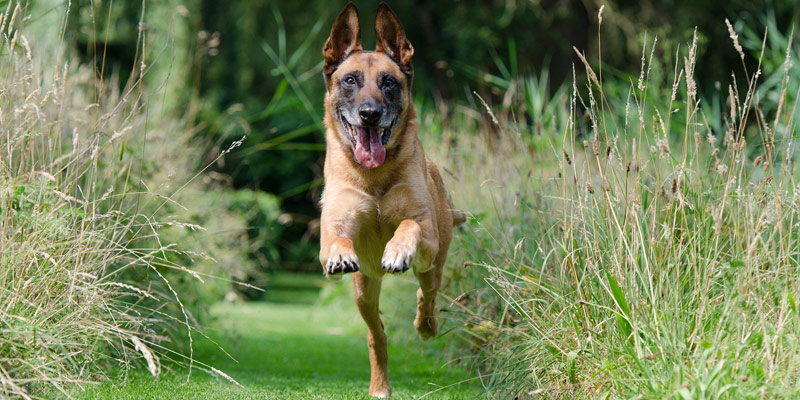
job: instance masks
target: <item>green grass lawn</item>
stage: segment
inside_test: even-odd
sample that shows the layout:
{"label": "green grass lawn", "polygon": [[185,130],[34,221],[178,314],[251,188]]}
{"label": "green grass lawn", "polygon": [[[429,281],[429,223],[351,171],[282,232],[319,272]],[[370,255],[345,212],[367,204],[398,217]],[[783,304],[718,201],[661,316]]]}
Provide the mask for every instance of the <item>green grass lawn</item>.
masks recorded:
{"label": "green grass lawn", "polygon": [[[185,372],[166,373],[156,380],[143,371],[132,373],[125,382],[108,382],[75,394],[76,398],[152,399],[368,399],[369,367],[364,324],[353,307],[320,307],[308,302],[311,297],[304,291],[295,303],[289,302],[292,293],[272,293],[268,290],[266,298],[281,298],[282,302],[220,303],[211,310],[217,321],[207,333],[221,344],[237,361],[231,360],[212,344],[205,341],[196,345],[197,359],[223,371],[241,383],[243,388],[201,371],[195,371],[187,384]],[[394,399],[469,399],[482,397],[482,387],[472,375],[428,355],[421,341],[408,346],[390,345],[390,376]],[[413,329],[412,321],[408,321],[408,329]]]}

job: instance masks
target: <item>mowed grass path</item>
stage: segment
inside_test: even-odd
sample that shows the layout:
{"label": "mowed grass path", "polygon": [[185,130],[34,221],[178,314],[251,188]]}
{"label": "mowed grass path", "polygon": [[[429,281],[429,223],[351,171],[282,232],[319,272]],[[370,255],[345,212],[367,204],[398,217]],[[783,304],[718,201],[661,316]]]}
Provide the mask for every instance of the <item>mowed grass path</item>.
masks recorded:
{"label": "mowed grass path", "polygon": [[[219,304],[211,310],[218,322],[205,332],[221,344],[237,361],[232,360],[205,339],[195,346],[197,359],[226,373],[242,384],[243,388],[201,371],[195,371],[187,384],[185,372],[166,372],[156,380],[143,371],[137,371],[129,375],[127,382],[109,382],[73,395],[77,398],[129,399],[306,399],[337,400],[368,399],[369,365],[365,336],[366,330],[354,308],[319,307],[313,304],[291,302],[293,297],[302,302],[309,292],[298,288],[296,292],[287,291],[271,296],[283,302],[263,302]],[[483,390],[473,376],[426,354],[422,342],[408,346],[390,345],[390,377],[393,388],[393,399],[473,399],[482,397]]]}

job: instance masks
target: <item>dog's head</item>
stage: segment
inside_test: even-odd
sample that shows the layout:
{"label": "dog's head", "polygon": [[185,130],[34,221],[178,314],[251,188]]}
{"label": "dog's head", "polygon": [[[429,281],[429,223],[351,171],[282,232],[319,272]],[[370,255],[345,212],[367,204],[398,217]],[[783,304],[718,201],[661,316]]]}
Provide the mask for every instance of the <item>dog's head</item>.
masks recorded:
{"label": "dog's head", "polygon": [[324,76],[327,89],[326,104],[335,121],[333,128],[342,144],[352,147],[355,160],[366,168],[376,168],[383,164],[387,150],[391,151],[400,142],[394,130],[404,130],[411,100],[411,89],[413,74],[411,59],[414,51],[396,15],[386,4],[379,4],[375,25],[377,46],[375,51],[362,50],[357,8],[350,2],[338,16],[323,49],[325,59]]}

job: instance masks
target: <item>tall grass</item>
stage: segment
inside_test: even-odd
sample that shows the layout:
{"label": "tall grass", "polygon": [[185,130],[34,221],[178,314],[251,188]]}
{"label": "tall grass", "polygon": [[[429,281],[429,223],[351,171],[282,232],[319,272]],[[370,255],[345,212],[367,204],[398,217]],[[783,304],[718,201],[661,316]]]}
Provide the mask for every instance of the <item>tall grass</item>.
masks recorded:
{"label": "tall grass", "polygon": [[[11,1],[0,15],[0,397],[35,398],[56,389],[69,398],[81,386],[141,365],[157,378],[168,365],[182,365],[227,376],[193,359],[192,342],[203,335],[178,291],[189,286],[181,280],[200,282],[210,279],[203,269],[193,270],[191,261],[209,258],[205,253],[189,251],[166,239],[185,237],[174,232],[204,230],[198,225],[177,220],[174,210],[182,208],[174,195],[193,181],[173,181],[187,174],[169,150],[181,146],[181,121],[150,116],[147,108],[149,92],[142,81],[144,71],[139,71],[124,88],[97,75],[94,69],[57,55],[38,56],[36,42],[25,35],[27,3]],[[164,187],[148,186],[160,181]]]}
{"label": "tall grass", "polygon": [[[648,41],[643,52],[641,76],[627,81],[602,75],[601,63],[592,68],[581,52],[586,82],[574,81],[569,101],[559,106],[571,116],[566,123],[538,128],[514,118],[527,110],[510,110],[508,119],[487,106],[486,124],[471,116],[449,127],[437,125],[433,116],[420,122],[428,154],[453,172],[448,182],[458,207],[468,209],[473,216],[453,244],[443,314],[462,322],[462,329],[451,333],[471,343],[480,355],[484,381],[493,398],[669,398],[688,399],[791,398],[800,396],[800,318],[797,302],[800,280],[800,190],[796,180],[797,94],[786,91],[798,75],[790,63],[798,49],[789,42],[780,76],[764,77],[761,71],[742,68],[735,75],[746,87],[733,83],[723,90],[728,109],[714,113],[698,95],[694,74],[697,58],[696,40],[685,47],[679,64],[662,70],[672,72],[670,88],[651,87],[656,41]],[[759,82],[780,80],[771,93],[758,92]],[[549,145],[534,146],[530,139],[539,133],[550,138]],[[493,128],[482,136],[461,133],[489,125]],[[733,50],[748,58],[736,40]]]}

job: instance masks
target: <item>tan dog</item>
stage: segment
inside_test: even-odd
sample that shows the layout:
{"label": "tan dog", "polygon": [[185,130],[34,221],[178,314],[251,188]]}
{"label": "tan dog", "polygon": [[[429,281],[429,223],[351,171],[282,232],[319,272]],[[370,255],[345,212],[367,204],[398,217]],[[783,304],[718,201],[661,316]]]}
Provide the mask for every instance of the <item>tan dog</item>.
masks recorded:
{"label": "tan dog", "polygon": [[379,314],[379,298],[382,277],[387,273],[401,273],[412,267],[420,285],[417,295],[417,314],[413,325],[424,340],[436,336],[438,328],[435,313],[435,303],[454,223],[463,222],[463,213],[454,210],[435,164],[426,158],[417,135],[415,112],[411,99],[413,71],[411,60],[414,51],[396,15],[384,4],[379,5],[375,25],[377,44],[375,52],[362,50],[357,9],[351,2],[340,13],[323,48],[325,60],[324,74],[327,90],[325,99],[326,153],[324,171],[325,185],[322,197],[320,259],[327,277],[339,280],[343,273],[353,273],[355,301],[368,329],[369,360],[371,365],[370,396],[385,398],[391,395],[387,367],[387,340]]}

